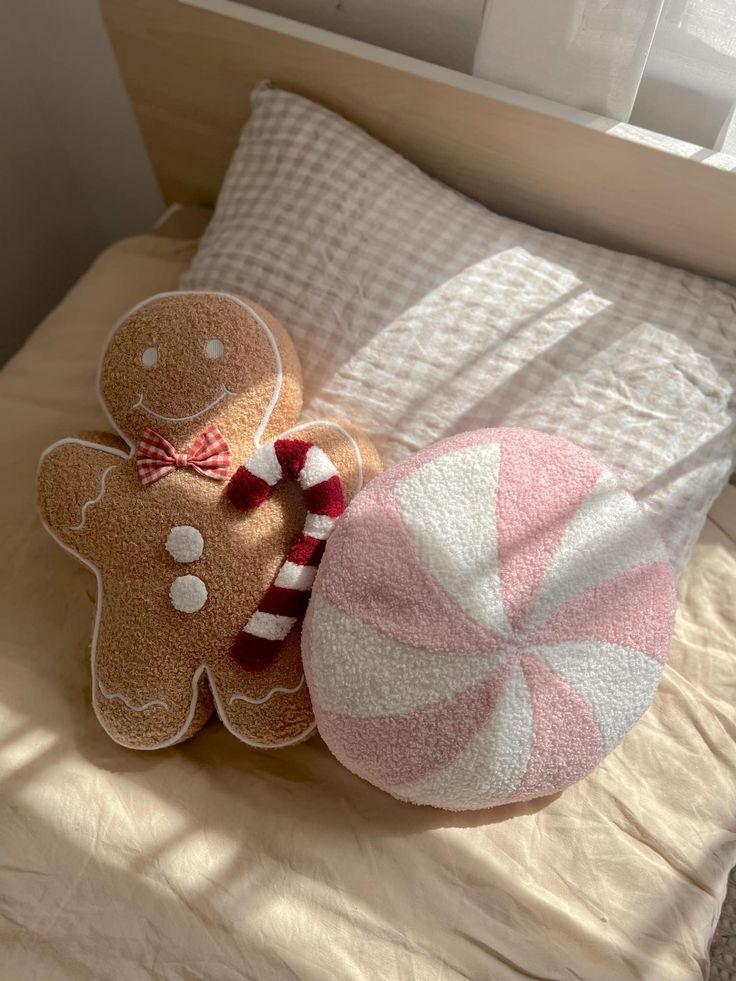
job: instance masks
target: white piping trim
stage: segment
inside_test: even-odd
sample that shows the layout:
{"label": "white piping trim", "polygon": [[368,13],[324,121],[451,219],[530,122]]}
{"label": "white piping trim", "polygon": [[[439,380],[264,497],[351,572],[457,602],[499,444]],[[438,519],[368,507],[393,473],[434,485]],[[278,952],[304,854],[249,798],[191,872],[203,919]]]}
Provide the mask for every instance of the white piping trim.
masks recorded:
{"label": "white piping trim", "polygon": [[98,503],[103,498],[105,490],[105,484],[108,474],[118,466],[118,464],[112,464],[102,474],[100,489],[99,494],[94,498],[89,500],[82,506],[81,513],[81,519],[80,523],[74,526],[70,526],[68,530],[73,531],[79,531],[84,527],[86,520],[86,513],[88,509]]}
{"label": "white piping trim", "polygon": [[103,451],[120,457],[126,461],[130,459],[130,454],[120,449],[104,444],[100,444],[78,437],[63,437],[53,443],[42,452],[39,461],[38,470],[40,470],[41,461],[51,452],[60,446],[66,444],[76,444],[94,449],[98,449]]}
{"label": "white piping trim", "polygon": [[229,705],[236,701],[244,701],[250,704],[258,705],[263,704],[268,701],[274,696],[279,693],[290,694],[298,692],[305,685],[305,677],[303,674],[297,686],[292,688],[279,687],[275,687],[269,691],[266,695],[260,698],[251,698],[242,694],[232,694],[229,699]]}
{"label": "white piping trim", "polygon": [[223,291],[193,290],[174,290],[157,293],[137,303],[118,319],[107,335],[98,363],[96,379],[96,392],[104,413],[111,427],[125,442],[131,448],[130,457],[135,453],[135,446],[128,437],[118,426],[112,417],[102,394],[101,386],[103,361],[108,348],[115,334],[121,325],[139,310],[155,300],[173,296],[202,295],[211,295],[227,299],[243,308],[258,324],[270,345],[275,361],[277,378],[273,394],[255,434],[254,441],[256,446],[260,445],[260,439],[268,424],[280,396],[283,382],[283,369],[281,357],[276,342],[270,329],[259,315],[250,306],[237,296]]}
{"label": "white piping trim", "polygon": [[156,706],[160,706],[170,712],[170,706],[166,701],[159,699],[154,699],[138,707],[125,696],[120,693],[113,693],[106,689],[98,679],[98,685],[103,696],[109,700],[118,700],[124,703],[131,710],[137,712],[143,712],[152,707]]}
{"label": "white piping trim", "polygon": [[223,390],[219,396],[208,405],[194,414],[183,417],[169,417],[158,413],[146,406],[143,400],[143,394],[140,393],[137,401],[131,408],[141,408],[147,414],[157,419],[168,422],[186,422],[194,420],[219,404],[227,397],[235,397],[238,393],[230,391],[226,386],[223,386]]}

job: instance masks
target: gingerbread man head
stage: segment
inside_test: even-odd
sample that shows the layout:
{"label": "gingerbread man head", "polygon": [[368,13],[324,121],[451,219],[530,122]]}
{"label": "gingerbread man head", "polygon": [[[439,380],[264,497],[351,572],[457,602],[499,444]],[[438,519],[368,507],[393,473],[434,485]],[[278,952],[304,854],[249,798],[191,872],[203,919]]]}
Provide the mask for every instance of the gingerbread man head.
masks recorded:
{"label": "gingerbread man head", "polygon": [[158,295],[134,308],[113,330],[101,358],[98,379],[99,397],[113,426],[131,447],[137,447],[146,428],[153,428],[175,446],[188,445],[206,426],[215,423],[240,461],[270,434],[277,434],[295,423],[301,409],[301,374],[297,356],[285,330],[269,314],[252,303],[230,294],[178,292]]}
{"label": "gingerbread man head", "polygon": [[62,439],[44,453],[38,474],[41,517],[54,539],[96,573],[99,602],[92,641],[93,705],[103,727],[125,747],[150,749],[169,746],[194,734],[215,710],[230,731],[248,745],[269,748],[292,745],[311,734],[315,726],[300,660],[300,621],[316,563],[336,517],[334,489],[339,482],[339,500],[347,502],[381,466],[367,437],[343,421],[296,423],[301,407],[301,373],[295,350],[285,331],[268,313],[243,298],[225,293],[163,293],[135,307],[114,329],[102,354],[98,380],[99,397],[117,436],[102,433]]}

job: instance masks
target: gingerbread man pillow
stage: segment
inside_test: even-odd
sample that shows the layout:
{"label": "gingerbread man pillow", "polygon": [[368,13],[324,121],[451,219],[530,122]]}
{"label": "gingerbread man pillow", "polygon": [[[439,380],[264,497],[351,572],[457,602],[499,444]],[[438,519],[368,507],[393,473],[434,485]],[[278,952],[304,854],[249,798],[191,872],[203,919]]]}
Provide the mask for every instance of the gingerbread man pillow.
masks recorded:
{"label": "gingerbread man pillow", "polygon": [[302,403],[301,374],[296,352],[284,329],[265,311],[240,297],[221,293],[177,292],[157,295],[134,308],[114,329],[102,355],[98,380],[99,398],[117,435],[97,433],[59,440],[42,455],[38,480],[41,516],[52,537],[96,573],[98,592],[91,658],[94,709],[103,727],[118,744],[137,749],[165,748],[191,736],[203,726],[214,709],[232,734],[251,746],[273,748],[295,744],[313,732],[314,721],[300,656],[300,622],[324,543],[344,506],[381,467],[377,454],[367,437],[346,422],[324,421],[296,425]]}

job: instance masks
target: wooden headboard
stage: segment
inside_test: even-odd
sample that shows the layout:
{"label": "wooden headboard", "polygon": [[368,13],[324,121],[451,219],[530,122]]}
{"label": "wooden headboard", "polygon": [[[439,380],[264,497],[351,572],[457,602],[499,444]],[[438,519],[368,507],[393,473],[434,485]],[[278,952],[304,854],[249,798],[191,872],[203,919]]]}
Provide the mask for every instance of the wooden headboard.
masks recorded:
{"label": "wooden headboard", "polygon": [[499,212],[559,232],[736,282],[736,175],[601,131],[605,121],[502,89],[489,83],[221,0],[197,0],[198,6],[178,0],[99,0],[102,12],[155,171],[167,201],[212,205],[241,128],[249,113],[249,91],[262,79],[311,98],[344,115],[436,177]]}

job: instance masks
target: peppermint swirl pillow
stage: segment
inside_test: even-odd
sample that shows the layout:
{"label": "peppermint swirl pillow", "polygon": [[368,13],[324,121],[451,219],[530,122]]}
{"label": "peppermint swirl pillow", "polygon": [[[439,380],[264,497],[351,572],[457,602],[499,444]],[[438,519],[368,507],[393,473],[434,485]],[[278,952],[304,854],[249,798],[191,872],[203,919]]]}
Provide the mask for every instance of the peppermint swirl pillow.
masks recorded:
{"label": "peppermint swirl pillow", "polygon": [[455,810],[483,808],[553,794],[587,775],[621,740],[649,706],[661,675],[671,637],[675,610],[675,578],[661,539],[613,473],[584,450],[561,438],[520,429],[488,429],[449,438],[397,465],[369,485],[354,500],[331,537],[315,583],[302,641],[307,680],[320,733],[335,756],[350,770],[400,799]]}

